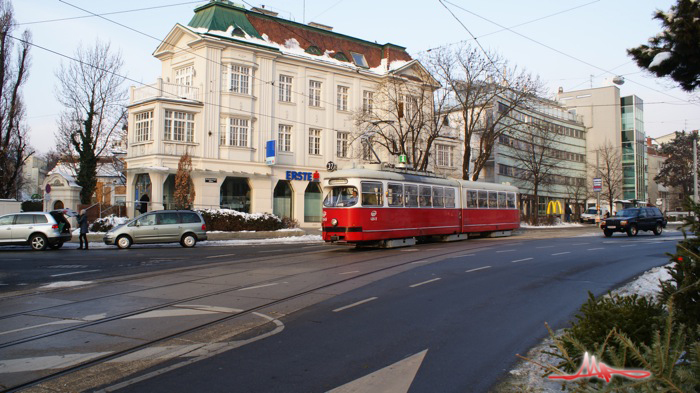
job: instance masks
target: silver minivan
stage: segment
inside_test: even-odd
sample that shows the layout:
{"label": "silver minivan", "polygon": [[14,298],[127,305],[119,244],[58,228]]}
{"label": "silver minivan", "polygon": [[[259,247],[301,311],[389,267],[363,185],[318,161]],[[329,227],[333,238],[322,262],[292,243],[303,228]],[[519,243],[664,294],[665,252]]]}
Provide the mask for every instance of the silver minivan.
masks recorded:
{"label": "silver minivan", "polygon": [[64,243],[71,240],[71,228],[69,223],[60,211],[53,211],[51,212],[30,212],[16,213],[0,216],[0,245],[30,245],[33,250],[43,250],[49,247],[53,249],[58,249],[62,247]]}
{"label": "silver minivan", "polygon": [[184,247],[194,247],[197,242],[207,238],[205,221],[198,212],[187,210],[163,210],[145,213],[126,223],[109,230],[104,237],[105,244],[110,245],[116,244],[121,249],[129,248],[132,244],[167,243],[178,242]]}

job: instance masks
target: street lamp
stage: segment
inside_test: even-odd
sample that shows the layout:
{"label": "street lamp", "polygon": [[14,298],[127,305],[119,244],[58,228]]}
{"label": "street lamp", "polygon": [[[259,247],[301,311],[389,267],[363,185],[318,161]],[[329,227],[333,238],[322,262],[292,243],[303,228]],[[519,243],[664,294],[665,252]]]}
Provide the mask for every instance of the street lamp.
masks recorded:
{"label": "street lamp", "polygon": [[698,204],[698,171],[697,154],[697,150],[698,130],[692,130],[693,136],[693,177],[694,181],[693,186],[694,194],[693,201]]}

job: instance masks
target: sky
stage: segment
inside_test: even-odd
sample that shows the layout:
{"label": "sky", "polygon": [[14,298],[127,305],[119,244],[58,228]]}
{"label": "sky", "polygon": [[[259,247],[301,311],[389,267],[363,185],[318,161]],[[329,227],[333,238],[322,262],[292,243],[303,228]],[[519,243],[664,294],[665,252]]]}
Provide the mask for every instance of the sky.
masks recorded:
{"label": "sky", "polygon": [[[532,0],[528,1],[510,0],[479,1],[451,0],[398,1],[394,0],[267,0],[263,3],[237,0],[248,8],[262,5],[279,13],[279,17],[305,23],[312,21],[332,26],[335,32],[382,44],[387,42],[402,46],[416,59],[429,49],[466,42],[474,45],[473,35],[486,50],[497,52],[512,64],[539,76],[547,85],[553,97],[559,87],[567,91],[603,86],[611,77],[621,75],[627,81],[620,87],[622,95],[637,95],[643,100],[646,136],[657,137],[676,131],[700,129],[700,93],[690,94],[684,92],[671,80],[657,78],[639,68],[626,53],[626,49],[641,45],[661,30],[660,22],[651,19],[656,9],[667,11],[676,0]],[[154,83],[161,73],[160,62],[151,54],[176,23],[186,25],[192,17],[194,8],[207,2],[182,0],[124,0],[116,1],[74,0],[12,0],[18,29],[15,35],[28,28],[32,34],[31,65],[29,79],[23,90],[32,145],[41,154],[55,145],[56,122],[62,109],[56,98],[57,81],[55,74],[62,62],[66,64],[80,45],[90,47],[98,40],[110,43],[113,49],[120,51],[124,61],[123,74],[128,77],[124,87]]]}

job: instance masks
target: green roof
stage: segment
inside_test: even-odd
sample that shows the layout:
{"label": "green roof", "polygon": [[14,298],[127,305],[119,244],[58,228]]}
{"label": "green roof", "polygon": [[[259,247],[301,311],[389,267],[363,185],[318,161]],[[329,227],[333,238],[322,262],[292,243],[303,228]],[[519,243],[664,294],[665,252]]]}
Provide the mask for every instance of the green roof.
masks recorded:
{"label": "green roof", "polygon": [[219,0],[220,1],[213,1],[205,5],[195,9],[195,14],[192,19],[187,25],[194,28],[205,28],[209,30],[220,31],[225,31],[231,26],[239,28],[250,36],[257,38],[263,38],[248,20],[245,13],[245,8],[237,6],[232,3]]}

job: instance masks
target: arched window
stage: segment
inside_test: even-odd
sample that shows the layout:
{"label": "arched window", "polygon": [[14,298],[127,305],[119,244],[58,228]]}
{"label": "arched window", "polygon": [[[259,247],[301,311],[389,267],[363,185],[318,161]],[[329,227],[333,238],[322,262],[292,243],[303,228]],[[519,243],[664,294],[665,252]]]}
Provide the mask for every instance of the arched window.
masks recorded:
{"label": "arched window", "polygon": [[279,180],[274,190],[273,197],[273,214],[279,217],[284,217],[293,218],[292,213],[292,190],[290,182],[285,180]]}
{"label": "arched window", "polygon": [[230,209],[246,213],[250,213],[250,192],[251,190],[247,178],[227,177],[220,188],[220,207],[223,209]]}
{"label": "arched window", "polygon": [[322,55],[322,51],[316,46],[310,46],[304,51],[307,53],[314,55]]}
{"label": "arched window", "polygon": [[305,191],[304,200],[304,222],[321,222],[321,202],[322,196],[320,184],[317,182],[309,182],[309,183]]}
{"label": "arched window", "polygon": [[347,56],[342,52],[337,52],[332,56],[336,59],[340,61],[347,62],[349,62],[349,60]]}

